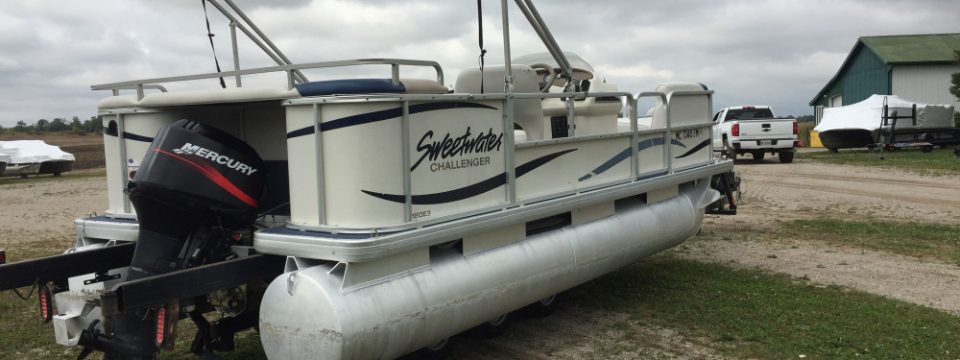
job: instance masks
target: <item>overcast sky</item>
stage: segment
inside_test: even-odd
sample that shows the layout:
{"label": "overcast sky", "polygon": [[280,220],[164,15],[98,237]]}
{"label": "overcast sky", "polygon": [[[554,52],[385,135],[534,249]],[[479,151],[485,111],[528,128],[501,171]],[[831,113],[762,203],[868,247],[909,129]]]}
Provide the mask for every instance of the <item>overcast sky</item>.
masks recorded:
{"label": "overcast sky", "polygon": [[[716,91],[715,106],[768,103],[782,115],[812,114],[808,101],[833,76],[859,36],[894,34],[960,32],[960,0],[900,1],[864,0],[646,1],[608,0],[600,1],[542,0],[535,2],[561,47],[580,54],[608,81],[629,92],[651,91],[659,83],[670,81],[697,81]],[[205,27],[200,0],[149,1],[143,0],[4,0],[0,2],[0,125],[9,126],[21,119],[33,124],[36,119],[79,116],[84,119],[96,114],[96,101],[110,93],[89,91],[89,85],[142,78],[212,72],[214,67]],[[370,57],[393,57],[436,60],[443,66],[449,86],[461,69],[477,65],[477,8],[474,0],[405,1],[401,0],[295,0],[271,1],[235,0],[295,63]],[[499,1],[483,0],[487,64],[503,63]],[[545,51],[511,1],[513,55]],[[221,16],[210,8],[220,66],[232,68],[228,27]],[[240,58],[243,68],[273,65],[252,44],[242,41]],[[312,79],[344,76],[333,72],[310,74]],[[389,73],[377,67],[361,70],[386,77]],[[283,84],[282,79],[260,79],[260,84]],[[218,86],[213,80],[188,86]]]}

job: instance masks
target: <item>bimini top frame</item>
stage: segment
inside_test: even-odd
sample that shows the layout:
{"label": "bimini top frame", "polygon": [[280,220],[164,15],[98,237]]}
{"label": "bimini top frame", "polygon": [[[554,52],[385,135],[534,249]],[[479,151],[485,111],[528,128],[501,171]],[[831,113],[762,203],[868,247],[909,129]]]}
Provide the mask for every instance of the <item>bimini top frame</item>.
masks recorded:
{"label": "bimini top frame", "polygon": [[[360,59],[294,64],[252,21],[243,11],[230,0],[222,0],[228,5],[229,10],[215,0],[206,0],[230,21],[234,70],[194,75],[155,78],[102,84],[90,86],[92,90],[111,90],[115,96],[120,94],[120,90],[136,90],[137,100],[143,99],[145,90],[156,90],[167,92],[164,83],[180,82],[230,77],[234,77],[237,89],[242,87],[242,76],[275,72],[286,72],[287,88],[292,90],[296,85],[310,81],[300,70],[362,65],[391,65],[391,79],[394,84],[399,84],[399,66],[429,66],[436,70],[438,84],[444,84],[444,73],[439,63],[432,61],[380,58]],[[518,7],[560,67],[560,76],[572,80],[572,66],[547,27],[531,0],[515,0]],[[239,29],[267,55],[276,62],[277,66],[246,69],[240,69],[236,29]],[[504,47],[504,62],[506,70],[504,93],[513,93],[513,79],[511,71],[511,52],[509,28],[509,14],[507,0],[501,0]],[[567,81],[567,91],[572,83]]]}

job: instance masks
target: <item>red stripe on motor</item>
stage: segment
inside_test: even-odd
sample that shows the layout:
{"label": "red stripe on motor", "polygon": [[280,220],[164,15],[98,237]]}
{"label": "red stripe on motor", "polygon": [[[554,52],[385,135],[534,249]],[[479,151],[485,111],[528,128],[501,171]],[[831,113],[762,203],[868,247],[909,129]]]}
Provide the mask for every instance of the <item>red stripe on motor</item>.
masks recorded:
{"label": "red stripe on motor", "polygon": [[183,162],[189,165],[223,189],[235,197],[239,200],[252,207],[257,207],[257,201],[245,193],[232,183],[224,176],[208,164],[195,162],[181,156],[166,151],[161,149],[155,149],[156,152],[170,156]]}

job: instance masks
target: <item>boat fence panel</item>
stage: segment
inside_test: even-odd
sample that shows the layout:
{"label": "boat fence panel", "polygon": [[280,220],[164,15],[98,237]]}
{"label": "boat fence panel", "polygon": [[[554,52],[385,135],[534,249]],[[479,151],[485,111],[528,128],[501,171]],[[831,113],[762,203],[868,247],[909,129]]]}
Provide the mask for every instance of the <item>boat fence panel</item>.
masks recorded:
{"label": "boat fence panel", "polygon": [[[349,228],[369,228],[399,226],[410,220],[416,222],[489,208],[500,208],[506,204],[502,100],[480,100],[476,101],[412,101],[334,102],[319,105],[320,133],[316,134],[313,125],[312,104],[289,105],[287,113],[289,161],[304,165],[291,170],[291,198],[292,224],[310,227],[327,226]],[[410,168],[396,166],[403,164],[404,144],[408,146]],[[318,165],[313,149],[319,140],[322,165]],[[409,129],[403,129],[404,106],[408,117]],[[316,188],[321,188],[319,204],[314,203]],[[404,176],[410,176],[410,191],[404,187]],[[322,179],[314,175],[318,170],[312,166],[322,166]],[[326,218],[322,220],[317,215],[322,206]],[[405,214],[406,202],[410,200],[409,215]],[[410,134],[406,142],[402,138],[404,133]]]}
{"label": "boat fence panel", "polygon": [[109,205],[107,213],[115,216],[129,218],[135,216],[134,211],[124,191],[127,183],[138,168],[156,133],[162,128],[174,122],[179,119],[176,114],[169,112],[120,110],[104,114],[102,118],[104,131],[105,160],[107,172],[108,200]]}
{"label": "boat fence panel", "polygon": [[669,92],[668,112],[671,129],[671,168],[674,172],[708,164],[713,161],[712,137],[712,123],[711,119],[712,107],[712,92],[700,90],[691,91],[687,90]]}
{"label": "boat fence panel", "polygon": [[567,141],[521,148],[516,152],[517,176],[517,196],[519,201],[528,202],[564,193],[571,193],[599,186],[627,182],[631,179],[630,154],[630,133],[620,136],[599,138],[583,141]]}

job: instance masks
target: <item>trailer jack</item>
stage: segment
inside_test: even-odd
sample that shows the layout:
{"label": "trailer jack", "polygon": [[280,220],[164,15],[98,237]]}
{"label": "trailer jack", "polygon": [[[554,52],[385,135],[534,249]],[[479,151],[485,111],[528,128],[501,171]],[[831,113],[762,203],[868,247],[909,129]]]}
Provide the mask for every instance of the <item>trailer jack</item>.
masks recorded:
{"label": "trailer jack", "polygon": [[735,172],[731,171],[725,173],[714,175],[711,179],[711,188],[720,192],[721,196],[718,200],[706,207],[706,214],[731,215],[737,215],[737,199],[740,195],[740,186],[741,180],[739,176],[736,176]]}

